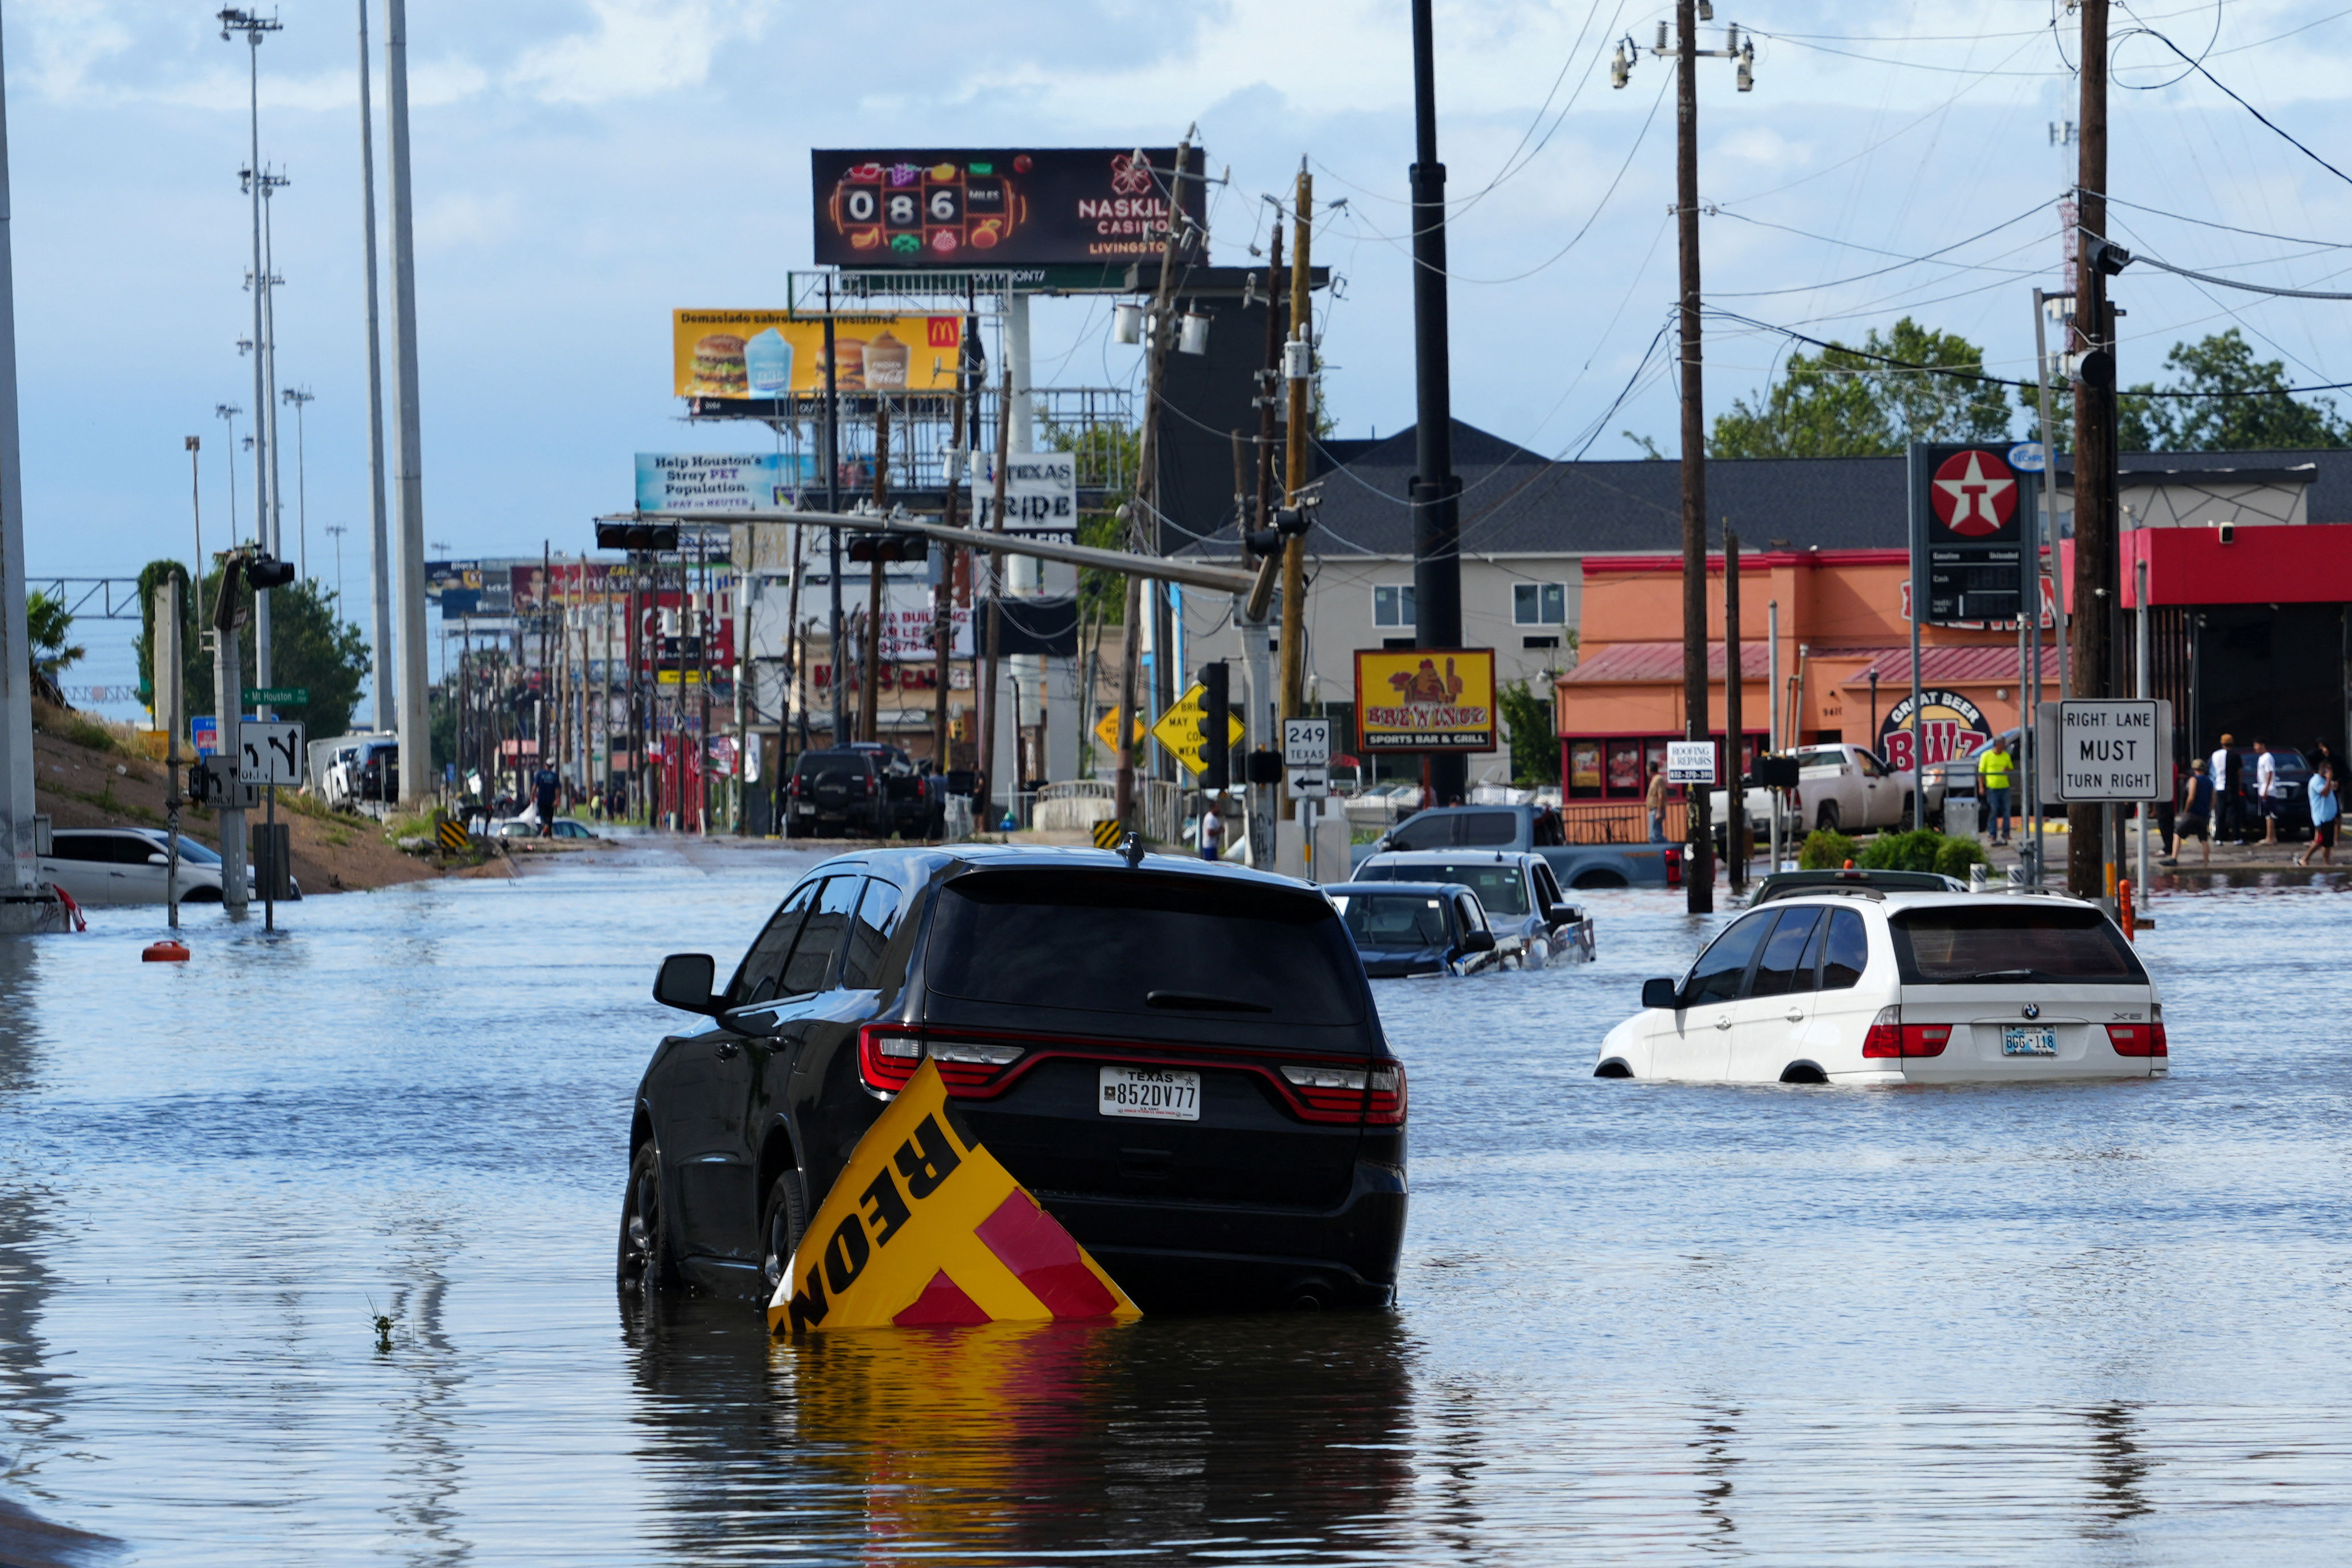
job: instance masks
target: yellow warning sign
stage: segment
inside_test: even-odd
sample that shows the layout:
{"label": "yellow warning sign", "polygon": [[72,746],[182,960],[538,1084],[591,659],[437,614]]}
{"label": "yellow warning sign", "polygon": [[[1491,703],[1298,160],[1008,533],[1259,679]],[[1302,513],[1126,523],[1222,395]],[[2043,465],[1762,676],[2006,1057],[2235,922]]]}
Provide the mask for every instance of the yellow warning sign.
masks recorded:
{"label": "yellow warning sign", "polygon": [[[1092,731],[1106,748],[1115,750],[1117,747],[1117,707],[1105,711]],[[1146,735],[1139,715],[1132,719],[1132,741],[1139,746]]]}
{"label": "yellow warning sign", "polygon": [[[1196,682],[1164,713],[1151,729],[1153,737],[1187,769],[1197,776],[1205,770],[1204,688]],[[1229,709],[1227,713],[1230,746],[1241,744],[1246,731],[1241,718]]]}
{"label": "yellow warning sign", "polygon": [[471,848],[470,836],[465,827],[457,821],[446,818],[441,821],[436,831],[437,839],[443,849],[454,853],[466,852]]}
{"label": "yellow warning sign", "polygon": [[767,1313],[772,1332],[854,1327],[943,1325],[1019,1320],[1132,1319],[1141,1313],[1094,1260],[984,1148],[966,1136],[951,1113],[937,1064],[926,1059],[907,1086],[867,1131],[802,1239]]}
{"label": "yellow warning sign", "polygon": [[1104,819],[1094,823],[1091,830],[1092,840],[1096,847],[1106,850],[1118,849],[1123,836],[1120,823],[1115,819]]}

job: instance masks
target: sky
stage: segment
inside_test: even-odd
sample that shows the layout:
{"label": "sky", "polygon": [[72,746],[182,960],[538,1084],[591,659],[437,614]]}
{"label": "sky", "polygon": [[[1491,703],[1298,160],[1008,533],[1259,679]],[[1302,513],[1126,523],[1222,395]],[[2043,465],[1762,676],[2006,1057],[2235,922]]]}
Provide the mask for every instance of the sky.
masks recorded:
{"label": "sky", "polygon": [[[682,419],[668,382],[670,309],[780,306],[790,270],[811,265],[811,147],[1165,145],[1196,124],[1213,175],[1212,260],[1245,263],[1306,158],[1318,213],[1313,256],[1340,275],[1322,316],[1327,405],[1347,436],[1394,432],[1413,419],[1405,171],[1412,157],[1408,6],[1372,0],[1037,0],[1015,8],[875,0],[853,8],[772,0],[412,0],[408,6],[427,553],[480,557],[589,547],[592,517],[629,504],[633,453],[743,445]],[[194,554],[187,434],[202,437],[197,489],[207,551],[227,540],[230,438],[216,405],[254,406],[248,335],[247,48],[188,0],[19,0],[3,10],[29,573],[128,577],[152,558]],[[1699,119],[1705,294],[1715,308],[1817,337],[1859,338],[1906,315],[1984,345],[1995,374],[2031,373],[2032,287],[2058,286],[2058,201],[2075,168],[2049,127],[2076,118],[2073,21],[2061,0],[1982,0],[1971,5],[1725,0],[1701,44],[1735,21],[1756,45],[1755,90],[1738,94],[1730,60],[1702,60]],[[1545,455],[1637,458],[1629,431],[1675,451],[1676,392],[1660,334],[1675,298],[1671,64],[1646,52],[1672,7],[1603,0],[1449,0],[1435,8],[1441,154],[1448,166],[1454,413]],[[2352,145],[2340,59],[2352,46],[2352,6],[2145,0],[2113,12],[2112,230],[2127,247],[2199,270],[2306,289],[2352,288],[2352,186],[2182,65],[2177,47],[2320,155]],[[259,56],[262,158],[291,180],[273,202],[279,384],[312,392],[300,434],[281,409],[289,554],[302,512],[311,574],[333,585],[338,526],[346,602],[364,603],[368,520],[356,5],[287,0]],[[2298,385],[2352,380],[2348,305],[2230,292],[2139,268],[2118,279],[2124,380],[2161,380],[2168,348],[2236,325]],[[1108,302],[1066,300],[1035,309],[1037,385],[1134,385],[1140,355],[1110,341]],[[1718,320],[1706,340],[1707,415],[1759,393],[1790,339]],[[1637,46],[1629,86],[1612,89],[1607,59],[1620,38]],[[383,5],[371,17],[381,161]],[[107,653],[82,678],[129,679],[128,659]],[[249,516],[250,458],[233,479]]]}

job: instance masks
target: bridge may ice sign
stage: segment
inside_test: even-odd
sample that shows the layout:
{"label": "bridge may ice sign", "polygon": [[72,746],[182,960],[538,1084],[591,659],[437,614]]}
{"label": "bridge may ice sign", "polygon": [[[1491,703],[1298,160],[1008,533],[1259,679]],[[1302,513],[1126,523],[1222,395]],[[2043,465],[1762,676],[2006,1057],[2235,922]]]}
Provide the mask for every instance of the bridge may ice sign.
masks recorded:
{"label": "bridge may ice sign", "polygon": [[2136,802],[2163,800],[2168,795],[2173,739],[2171,705],[2167,700],[2074,700],[2040,705],[2038,722],[2042,798],[2065,802]]}

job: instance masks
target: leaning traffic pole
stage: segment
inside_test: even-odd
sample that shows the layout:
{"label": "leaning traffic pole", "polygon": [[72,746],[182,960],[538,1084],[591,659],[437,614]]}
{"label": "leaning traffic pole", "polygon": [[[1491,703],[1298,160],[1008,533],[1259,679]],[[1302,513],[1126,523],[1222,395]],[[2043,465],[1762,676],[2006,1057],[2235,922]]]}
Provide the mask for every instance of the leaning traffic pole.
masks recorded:
{"label": "leaning traffic pole", "polygon": [[[1416,471],[1411,485],[1417,647],[1455,649],[1462,642],[1458,539],[1460,481],[1452,471],[1448,317],[1444,206],[1445,170],[1437,154],[1432,0],[1414,0],[1412,16],[1414,69],[1416,156],[1409,174],[1412,202],[1416,406]],[[1466,797],[1467,758],[1449,751],[1427,758],[1431,806],[1459,805]]]}
{"label": "leaning traffic pole", "polygon": [[400,592],[401,674],[398,697],[401,799],[414,809],[422,805],[431,785],[421,463],[421,425],[406,62],[404,0],[387,0],[387,89],[397,438],[395,484],[399,529],[397,582]]}
{"label": "leaning traffic pole", "polygon": [[[1683,542],[1685,739],[1698,743],[1710,739],[1707,642],[1705,434],[1702,389],[1696,84],[1696,39],[1694,0],[1676,0],[1677,49],[1677,221],[1680,285],[1681,454],[1681,514]],[[1708,789],[1695,786],[1689,793],[1689,868],[1685,878],[1686,909],[1693,914],[1712,913],[1714,872]]]}

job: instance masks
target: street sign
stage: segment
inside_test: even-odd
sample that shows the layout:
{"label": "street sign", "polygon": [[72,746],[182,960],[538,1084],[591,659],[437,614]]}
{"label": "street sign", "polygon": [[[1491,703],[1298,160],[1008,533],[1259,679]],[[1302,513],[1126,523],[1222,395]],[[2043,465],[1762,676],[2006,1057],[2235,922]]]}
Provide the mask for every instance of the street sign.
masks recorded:
{"label": "street sign", "polygon": [[1322,766],[1295,766],[1287,768],[1286,774],[1286,796],[1290,799],[1323,800],[1329,795],[1329,781],[1328,768]]}
{"label": "street sign", "polygon": [[[1117,708],[1104,711],[1092,731],[1107,749],[1116,750],[1118,743],[1117,733]],[[1133,740],[1139,746],[1146,735],[1139,715],[1132,720]]]}
{"label": "street sign", "polygon": [[436,837],[443,849],[453,853],[466,852],[471,846],[471,838],[464,825],[453,819],[444,818],[436,828]]}
{"label": "street sign", "polygon": [[2162,800],[2169,793],[2169,765],[2173,743],[2171,704],[2164,700],[2121,699],[2114,700],[2072,700],[2041,705],[2038,721],[2041,784],[2043,799],[2065,802],[2140,802]]}
{"label": "street sign", "polygon": [[[1205,719],[1204,687],[1196,682],[1153,725],[1150,734],[1182,765],[1196,777],[1205,770],[1205,738],[1202,727]],[[1229,744],[1239,744],[1247,733],[1241,718],[1228,710]]]}
{"label": "street sign", "polygon": [[1713,740],[1693,741],[1669,740],[1666,744],[1667,782],[1673,785],[1711,785],[1717,779],[1717,746]]}
{"label": "street sign", "polygon": [[1092,825],[1090,835],[1095,847],[1105,850],[1113,850],[1118,847],[1123,836],[1120,824],[1115,817],[1097,821]]}
{"label": "street sign", "polygon": [[298,722],[265,722],[245,719],[238,727],[240,781],[252,785],[300,785],[304,758],[304,726]]}
{"label": "street sign", "polygon": [[1283,750],[1285,766],[1291,768],[1307,768],[1319,769],[1328,766],[1330,753],[1330,722],[1324,718],[1286,718],[1283,722]]}
{"label": "street sign", "polygon": [[218,719],[214,716],[206,716],[191,718],[191,738],[197,756],[203,758],[216,755],[218,750]]}
{"label": "street sign", "polygon": [[310,695],[307,688],[292,687],[258,687],[247,686],[243,688],[244,703],[249,706],[306,706],[310,701]]}

